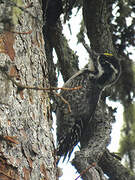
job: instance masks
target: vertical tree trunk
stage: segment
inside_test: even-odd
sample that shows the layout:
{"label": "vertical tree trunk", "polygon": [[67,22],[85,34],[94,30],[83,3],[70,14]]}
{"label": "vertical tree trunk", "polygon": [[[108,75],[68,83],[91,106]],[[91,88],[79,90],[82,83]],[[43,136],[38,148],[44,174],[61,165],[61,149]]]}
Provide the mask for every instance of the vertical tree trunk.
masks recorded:
{"label": "vertical tree trunk", "polygon": [[[0,179],[12,179],[19,180],[23,179],[27,180],[31,179],[35,180],[42,179],[49,180],[56,179],[56,173],[54,153],[53,137],[48,124],[49,118],[49,99],[46,91],[31,90],[28,86],[41,87],[48,87],[47,66],[44,50],[44,43],[42,33],[42,14],[41,5],[38,0],[33,0],[33,4],[26,3],[22,0],[18,1],[14,4],[7,0],[5,3],[0,4],[0,8],[3,12],[7,12],[7,17],[3,17],[3,30],[0,36]],[[28,87],[23,88],[17,87],[17,83]]]}

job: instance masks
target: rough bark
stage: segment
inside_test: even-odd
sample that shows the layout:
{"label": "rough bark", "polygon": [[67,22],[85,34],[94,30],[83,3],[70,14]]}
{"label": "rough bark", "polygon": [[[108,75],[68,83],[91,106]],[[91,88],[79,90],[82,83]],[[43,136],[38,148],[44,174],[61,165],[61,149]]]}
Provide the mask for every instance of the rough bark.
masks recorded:
{"label": "rough bark", "polygon": [[110,52],[114,53],[114,51],[115,51],[113,47],[112,38],[109,27],[108,20],[108,15],[107,10],[108,8],[106,4],[106,0],[93,0],[89,1],[87,0],[83,0],[83,14],[84,20],[87,30],[87,34],[91,44],[92,49],[93,49],[97,52]]}
{"label": "rough bark", "polygon": [[106,150],[103,155],[99,162],[100,167],[101,167],[105,174],[107,174],[109,176],[109,180],[133,180],[135,179],[135,175],[131,174],[131,173],[128,169],[124,167],[118,159],[114,158],[114,156],[112,156],[112,154],[107,150]]}
{"label": "rough bark", "polygon": [[[95,171],[96,172],[91,174],[89,171],[91,171],[92,169],[91,167],[88,172],[84,173],[82,176],[82,177],[84,180],[88,179],[93,180],[97,175],[100,180],[104,178],[103,177],[102,173],[99,173],[96,169],[97,167],[99,170],[98,166],[98,162],[102,156],[105,150],[107,145],[109,144],[110,140],[111,124],[113,121],[114,120],[110,109],[106,106],[104,106],[101,102],[100,105],[98,105],[95,115],[95,116],[92,121],[93,121],[91,124],[91,130],[89,131],[93,132],[93,134],[90,139],[89,142],[86,142],[86,146],[83,148],[82,148],[80,152],[77,152],[75,158],[72,163],[77,169],[79,173],[80,173],[86,169],[95,162],[97,164],[96,168],[94,167],[92,168],[95,169]],[[91,175],[93,174],[93,176]],[[85,139],[84,140],[85,142]]]}
{"label": "rough bark", "polygon": [[[48,123],[49,117],[49,99],[46,91],[29,90],[29,86],[40,87],[48,87],[47,68],[47,64],[44,52],[44,42],[42,34],[42,10],[38,0],[33,0],[33,6],[28,6],[31,4],[22,2],[21,13],[19,8],[15,11],[13,11],[13,7],[9,2],[8,7],[4,3],[0,4],[0,9],[10,9],[8,18],[10,17],[7,22],[12,22],[12,28],[10,27],[10,23],[8,23],[8,29],[5,29],[5,24],[3,24],[3,30],[0,36],[1,43],[0,46],[0,116],[0,179],[8,179],[6,180],[14,179],[18,180],[25,179],[29,180],[42,179],[51,180],[56,178],[56,173],[54,151],[53,137]],[[15,82],[28,86],[27,88],[21,88],[16,86]],[[13,15],[17,17],[16,22],[13,21]],[[16,6],[20,6],[20,4],[16,4]],[[20,12],[19,14],[15,13]]]}

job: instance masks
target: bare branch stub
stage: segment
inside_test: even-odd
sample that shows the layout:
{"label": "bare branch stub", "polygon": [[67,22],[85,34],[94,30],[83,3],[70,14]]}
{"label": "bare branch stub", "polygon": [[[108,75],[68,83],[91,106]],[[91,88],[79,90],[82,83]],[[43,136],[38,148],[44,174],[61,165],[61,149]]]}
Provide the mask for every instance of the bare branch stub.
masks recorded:
{"label": "bare branch stub", "polygon": [[96,163],[92,163],[89,167],[82,171],[80,174],[75,180],[77,180],[84,174],[91,168],[96,166]]}

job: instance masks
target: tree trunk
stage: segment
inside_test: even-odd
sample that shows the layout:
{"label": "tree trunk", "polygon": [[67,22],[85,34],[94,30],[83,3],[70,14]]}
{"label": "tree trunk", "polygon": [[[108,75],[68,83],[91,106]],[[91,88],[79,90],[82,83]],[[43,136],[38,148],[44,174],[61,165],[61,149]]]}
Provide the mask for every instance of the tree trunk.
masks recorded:
{"label": "tree trunk", "polygon": [[12,3],[8,0],[0,5],[1,12],[0,16],[2,24],[0,28],[1,32],[0,37],[0,107],[0,179],[8,180],[12,179],[19,180],[23,179],[27,180],[31,179],[35,180],[42,179],[49,180],[56,179],[56,173],[53,137],[49,125],[50,117],[48,92],[32,89],[29,87],[48,87],[47,63],[44,51],[44,42],[42,34],[42,14],[41,5],[38,0],[33,0],[33,4],[25,3],[21,0],[16,2],[16,4]]}

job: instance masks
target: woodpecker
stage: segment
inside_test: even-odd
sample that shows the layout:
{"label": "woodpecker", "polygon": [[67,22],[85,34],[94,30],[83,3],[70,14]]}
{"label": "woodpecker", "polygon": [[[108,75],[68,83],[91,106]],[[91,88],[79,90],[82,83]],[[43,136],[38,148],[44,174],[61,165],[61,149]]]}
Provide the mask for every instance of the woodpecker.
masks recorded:
{"label": "woodpecker", "polygon": [[81,88],[77,90],[67,91],[61,90],[60,94],[69,104],[71,109],[70,113],[67,104],[62,101],[60,101],[56,111],[57,123],[57,156],[64,156],[64,160],[68,154],[69,159],[74,148],[78,143],[86,130],[92,119],[94,115],[98,101],[99,101],[101,94],[106,87],[110,86],[115,83],[118,79],[120,75],[120,64],[118,59],[111,54],[107,53],[101,53],[103,54],[96,53],[92,53],[91,59],[92,65],[88,66],[83,69],[79,71],[68,80],[64,85],[64,87],[73,88],[81,85]]}

